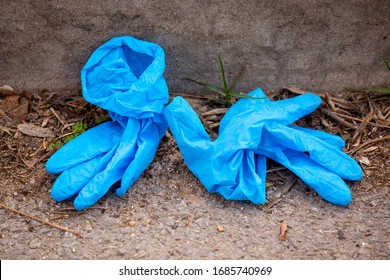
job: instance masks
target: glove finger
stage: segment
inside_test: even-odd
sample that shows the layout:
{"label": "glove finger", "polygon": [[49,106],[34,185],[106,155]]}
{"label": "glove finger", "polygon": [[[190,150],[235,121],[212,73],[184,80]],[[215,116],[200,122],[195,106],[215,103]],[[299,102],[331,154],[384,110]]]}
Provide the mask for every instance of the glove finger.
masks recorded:
{"label": "glove finger", "polygon": [[140,124],[138,120],[130,118],[126,127],[126,129],[115,153],[107,165],[105,169],[92,178],[92,180],[85,186],[82,189],[79,193],[74,202],[74,207],[78,210],[84,209],[92,205],[105,195],[114,183],[118,182],[122,177],[129,163],[133,161],[137,146],[138,132],[140,128]]}
{"label": "glove finger", "polygon": [[266,124],[259,148],[267,150],[268,149],[272,149],[279,146],[301,152],[308,152],[311,159],[337,175],[343,178],[351,180],[360,180],[362,176],[362,170],[356,161],[343,152],[323,141],[307,133],[274,123],[270,124]]}
{"label": "glove finger", "polygon": [[121,133],[123,130],[118,123],[110,122],[106,122],[87,131],[66,144],[59,150],[50,157],[46,164],[46,168],[49,173],[58,173],[64,171],[80,164],[81,163],[93,158],[110,150],[118,143],[121,137]]}
{"label": "glove finger", "polygon": [[283,165],[300,177],[303,181],[311,187],[322,197],[326,200],[337,205],[341,205],[344,206],[349,204],[352,200],[352,196],[349,188],[343,180],[339,176],[320,165],[311,159],[308,155],[294,150],[288,149],[284,150],[278,149],[273,151],[259,150],[258,152],[262,155],[269,157]]}
{"label": "glove finger", "polygon": [[205,130],[198,116],[188,103],[182,97],[176,97],[166,108],[164,114],[170,129],[174,137],[186,163],[190,170],[199,178],[205,177],[203,175],[208,176],[207,174],[211,169],[210,157],[213,148],[211,139]]}
{"label": "glove finger", "polygon": [[265,204],[265,184],[261,177],[258,176],[256,172],[255,156],[253,150],[244,150],[240,161],[240,165],[237,171],[233,173],[236,175],[233,181],[235,183],[228,183],[222,180],[222,183],[216,184],[211,188],[207,188],[209,192],[214,193],[218,193],[226,199],[231,200],[236,200],[241,201],[248,200],[256,204]]}
{"label": "glove finger", "polygon": [[[236,190],[240,190],[242,194],[243,198],[238,200],[249,200],[253,203],[258,204],[264,204],[266,199],[265,180],[265,172],[262,171],[258,173],[257,172],[265,163],[265,157],[257,157],[255,162],[255,153],[251,150],[245,150],[244,153],[241,167],[239,172],[237,176],[238,184]],[[236,199],[236,191],[232,195],[230,199]]]}
{"label": "glove finger", "polygon": [[126,170],[123,175],[121,183],[121,187],[116,190],[116,194],[120,196],[124,195],[126,191],[130,188],[152,161],[154,157],[160,141],[162,135],[159,132],[159,125],[149,120],[143,127],[141,131],[137,140],[137,150],[135,153],[134,159],[128,166]]}
{"label": "glove finger", "polygon": [[[304,94],[299,96],[283,100],[272,102],[274,107],[277,111],[277,115],[279,115],[279,119],[278,123],[287,125],[292,123],[309,114],[316,110],[317,107],[321,105],[322,101],[320,97],[314,94],[310,93]],[[275,113],[271,112],[271,116]]]}
{"label": "glove finger", "polygon": [[315,110],[322,102],[320,97],[310,93],[281,101],[271,102],[269,100],[261,89],[257,89],[247,95],[258,98],[264,98],[262,99],[256,99],[242,98],[233,105],[227,112],[220,123],[220,134],[228,133],[234,125],[242,127],[242,130],[257,127],[260,123],[268,121],[276,122],[284,125],[288,125],[292,123]]}
{"label": "glove finger", "polygon": [[256,160],[256,172],[260,179],[260,189],[259,194],[260,192],[260,201],[263,201],[258,203],[263,204],[264,204],[266,200],[266,169],[267,171],[266,157],[264,156],[257,155],[255,156]]}
{"label": "glove finger", "polygon": [[107,165],[114,153],[115,149],[114,147],[112,150],[106,153],[99,155],[92,159],[75,166],[62,172],[60,176],[56,180],[51,190],[51,195],[54,200],[58,201],[62,201],[70,198],[79,193],[84,186],[98,173],[102,171]]}
{"label": "glove finger", "polygon": [[323,131],[306,128],[298,126],[290,126],[290,128],[304,132],[305,132],[313,136],[318,138],[323,141],[335,147],[340,150],[344,148],[345,144],[345,141],[340,137]]}

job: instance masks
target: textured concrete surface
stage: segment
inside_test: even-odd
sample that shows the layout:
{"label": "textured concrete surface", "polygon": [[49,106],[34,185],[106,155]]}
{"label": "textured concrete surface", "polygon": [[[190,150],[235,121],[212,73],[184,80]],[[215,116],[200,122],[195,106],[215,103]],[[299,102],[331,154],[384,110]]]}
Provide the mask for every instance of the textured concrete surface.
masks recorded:
{"label": "textured concrete surface", "polygon": [[198,86],[186,82],[181,78],[186,77],[213,82],[219,82],[217,54],[221,53],[231,78],[235,76],[243,66],[245,70],[238,88],[244,91],[260,86],[266,89],[277,89],[286,85],[295,85],[305,89],[338,91],[345,86],[365,86],[390,83],[389,75],[384,69],[379,55],[382,51],[390,58],[390,0],[376,0],[368,1],[300,0],[190,1],[153,1],[139,0],[95,1],[21,0],[9,1],[1,0],[0,11],[0,84],[8,84],[19,89],[53,89],[63,87],[73,87],[79,85],[79,72],[93,50],[113,36],[128,35],[158,43],[165,49],[167,58],[166,78],[172,92],[191,92],[201,90]]}

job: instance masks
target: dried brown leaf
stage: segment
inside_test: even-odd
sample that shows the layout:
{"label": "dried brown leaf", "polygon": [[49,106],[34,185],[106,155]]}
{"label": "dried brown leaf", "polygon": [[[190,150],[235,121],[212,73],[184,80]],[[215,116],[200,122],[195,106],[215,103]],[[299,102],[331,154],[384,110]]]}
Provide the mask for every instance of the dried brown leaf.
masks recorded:
{"label": "dried brown leaf", "polygon": [[51,137],[54,135],[53,131],[47,128],[43,128],[35,125],[31,123],[23,123],[25,124],[20,124],[17,126],[18,130],[24,134],[35,137],[43,137],[41,138]]}
{"label": "dried brown leaf", "polygon": [[280,240],[282,241],[286,241],[287,239],[287,227],[288,225],[286,221],[283,221],[280,225]]}
{"label": "dried brown leaf", "polygon": [[370,153],[377,150],[378,148],[378,146],[372,146],[368,148],[363,150],[360,152],[361,154],[366,153]]}
{"label": "dried brown leaf", "polygon": [[366,157],[365,156],[361,156],[357,158],[360,163],[368,166],[372,164],[371,163],[370,160]]}
{"label": "dried brown leaf", "polygon": [[0,105],[0,110],[13,115],[19,117],[23,120],[25,120],[28,112],[29,100],[18,95],[9,95],[2,99]]}

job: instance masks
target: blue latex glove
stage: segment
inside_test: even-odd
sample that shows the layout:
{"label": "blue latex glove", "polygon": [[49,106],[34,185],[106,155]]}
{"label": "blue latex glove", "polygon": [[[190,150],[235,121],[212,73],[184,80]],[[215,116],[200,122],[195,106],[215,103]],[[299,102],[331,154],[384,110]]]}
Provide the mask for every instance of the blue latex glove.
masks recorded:
{"label": "blue latex glove", "polygon": [[184,159],[189,168],[208,190],[213,193],[219,193],[227,199],[236,200],[249,200],[257,204],[265,204],[266,196],[265,186],[266,174],[266,157],[274,159],[287,167],[321,195],[324,199],[339,205],[347,205],[351,200],[351,194],[349,188],[341,178],[353,180],[360,180],[362,172],[358,164],[346,154],[340,151],[344,144],[342,139],[324,132],[295,127],[289,125],[304,116],[314,111],[321,103],[321,99],[312,93],[281,101],[270,102],[261,90],[257,89],[249,95],[265,99],[241,99],[228,110],[220,124],[219,136],[215,141],[211,141],[196,113],[184,99],[176,97],[166,109],[164,114],[180,149]]}
{"label": "blue latex glove", "polygon": [[116,194],[122,196],[148,166],[153,159],[160,140],[168,127],[163,115],[164,106],[168,101],[168,90],[163,74],[165,66],[164,52],[158,45],[126,36],[114,38],[97,49],[91,56],[81,72],[82,90],[84,98],[91,103],[108,110],[113,121],[104,123],[89,130],[66,144],[49,159],[45,168],[51,173],[62,173],[54,183],[51,193],[54,200],[61,201],[75,196],[74,205],[77,210],[81,210],[92,205],[105,195],[113,184],[121,180],[121,186],[116,190]]}

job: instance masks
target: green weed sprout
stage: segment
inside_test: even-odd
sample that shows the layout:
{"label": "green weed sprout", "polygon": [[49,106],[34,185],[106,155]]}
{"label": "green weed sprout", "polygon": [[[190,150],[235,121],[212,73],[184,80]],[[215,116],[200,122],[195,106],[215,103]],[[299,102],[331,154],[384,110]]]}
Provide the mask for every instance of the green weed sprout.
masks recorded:
{"label": "green weed sprout", "polygon": [[381,57],[385,66],[389,73],[390,73],[390,68],[389,63],[384,56],[382,52]]}
{"label": "green weed sprout", "polygon": [[88,129],[88,125],[87,124],[82,122],[83,121],[79,121],[72,126],[72,130],[71,134],[66,137],[62,140],[63,139],[58,139],[58,140],[53,142],[49,144],[48,149],[49,150],[57,150],[61,148],[64,145],[83,133]]}
{"label": "green weed sprout", "polygon": [[88,127],[88,125],[87,124],[80,121],[76,123],[72,126],[72,131],[73,133],[65,138],[65,143],[69,142],[86,131]]}
{"label": "green weed sprout", "polygon": [[[354,92],[363,92],[370,93],[374,92],[381,93],[390,94],[390,87],[380,87],[376,88],[358,89],[349,88],[345,88],[349,91]],[[382,52],[381,57],[385,67],[390,74],[390,65],[388,60],[384,57],[384,56]]]}
{"label": "green weed sprout", "polygon": [[198,84],[223,96],[225,101],[226,101],[226,106],[229,107],[233,104],[232,103],[233,98],[239,98],[260,99],[264,99],[262,98],[257,98],[241,93],[235,92],[234,89],[237,83],[239,76],[237,78],[234,82],[233,85],[229,87],[226,80],[224,68],[222,60],[220,53],[218,56],[222,78],[223,84],[223,89],[218,88],[217,86],[198,81],[189,78],[185,78],[186,80],[197,83]]}

